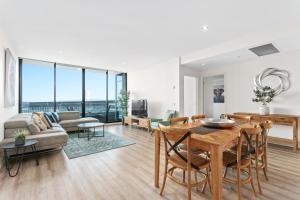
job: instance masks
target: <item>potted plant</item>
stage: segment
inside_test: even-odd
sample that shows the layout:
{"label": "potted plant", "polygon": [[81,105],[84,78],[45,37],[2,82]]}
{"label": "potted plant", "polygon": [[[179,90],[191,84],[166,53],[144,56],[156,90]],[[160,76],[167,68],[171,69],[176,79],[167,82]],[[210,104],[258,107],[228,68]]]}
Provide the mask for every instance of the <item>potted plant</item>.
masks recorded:
{"label": "potted plant", "polygon": [[17,146],[21,146],[25,144],[25,140],[27,133],[25,130],[17,130],[15,133],[15,145]]}
{"label": "potted plant", "polygon": [[266,86],[262,88],[262,90],[255,88],[253,91],[255,95],[255,98],[252,99],[253,102],[261,102],[262,104],[263,105],[259,108],[261,116],[262,115],[266,115],[270,114],[270,108],[266,105],[271,102],[275,96],[275,90],[268,86]]}
{"label": "potted plant", "polygon": [[130,97],[130,91],[125,91],[127,90],[123,89],[120,92],[120,93],[118,97],[118,105],[121,109],[123,118],[125,117],[123,116],[128,116],[128,104]]}

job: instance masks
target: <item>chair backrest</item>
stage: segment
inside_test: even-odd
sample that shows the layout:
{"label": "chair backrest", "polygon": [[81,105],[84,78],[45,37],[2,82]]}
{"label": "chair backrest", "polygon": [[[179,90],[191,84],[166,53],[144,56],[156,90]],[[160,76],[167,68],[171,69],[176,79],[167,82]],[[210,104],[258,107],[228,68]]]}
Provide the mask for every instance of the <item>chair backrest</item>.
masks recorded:
{"label": "chair backrest", "polygon": [[202,119],[206,118],[206,115],[200,114],[198,115],[193,115],[191,118],[192,121],[195,122],[200,121],[198,120]]}
{"label": "chair backrest", "polygon": [[[254,148],[252,144],[251,138],[260,134],[261,134],[262,130],[260,126],[256,124],[249,128],[242,128],[240,131],[240,135],[238,140],[237,151],[237,164],[240,164],[240,161],[245,159],[249,159],[249,161],[250,163],[251,161],[252,160],[248,158],[250,158],[252,151],[253,153]],[[242,152],[243,146],[246,146],[246,149],[243,151]]]}
{"label": "chair backrest", "polygon": [[264,121],[266,122],[262,122],[261,121],[260,126],[262,130],[261,134],[256,137],[256,149],[263,150],[267,145],[267,139],[269,131],[272,127],[272,122],[270,121]]}
{"label": "chair backrest", "polygon": [[188,119],[190,118],[187,117],[174,117],[176,118],[172,118],[169,120],[171,125],[179,124],[183,124],[188,123]]}
{"label": "chair backrest", "polygon": [[166,121],[172,119],[170,118],[178,117],[178,111],[174,110],[167,110],[167,111],[163,117],[163,120]]}
{"label": "chair backrest", "polygon": [[228,118],[226,119],[230,119],[238,122],[243,122],[250,123],[252,119],[252,116],[246,115],[241,115],[229,114],[224,115]]}
{"label": "chair backrest", "polygon": [[[188,150],[191,154],[191,150],[189,147],[189,143],[191,132],[187,129],[182,129],[174,128],[171,126],[164,126],[163,124],[159,124],[159,128],[163,136],[165,149],[165,157],[168,158],[169,158],[171,153],[174,152],[178,156],[184,161],[187,163],[188,162],[186,157],[181,154],[178,150],[178,145],[183,144],[187,144],[188,148]],[[193,168],[198,169],[198,167],[192,163],[191,164],[191,165]]]}

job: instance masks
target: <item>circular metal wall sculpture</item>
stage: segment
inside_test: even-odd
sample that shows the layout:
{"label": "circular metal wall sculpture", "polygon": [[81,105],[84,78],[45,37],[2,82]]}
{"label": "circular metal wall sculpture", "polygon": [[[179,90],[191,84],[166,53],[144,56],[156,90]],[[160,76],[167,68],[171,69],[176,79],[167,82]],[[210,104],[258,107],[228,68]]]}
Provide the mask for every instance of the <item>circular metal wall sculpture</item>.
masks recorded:
{"label": "circular metal wall sculpture", "polygon": [[261,90],[263,89],[264,85],[262,84],[263,80],[264,79],[269,76],[273,76],[277,78],[279,80],[279,84],[275,88],[271,88],[275,90],[275,95],[278,95],[283,92],[289,89],[290,87],[290,75],[288,71],[274,68],[268,68],[266,69],[255,77],[254,79],[254,83],[256,87],[256,89]]}

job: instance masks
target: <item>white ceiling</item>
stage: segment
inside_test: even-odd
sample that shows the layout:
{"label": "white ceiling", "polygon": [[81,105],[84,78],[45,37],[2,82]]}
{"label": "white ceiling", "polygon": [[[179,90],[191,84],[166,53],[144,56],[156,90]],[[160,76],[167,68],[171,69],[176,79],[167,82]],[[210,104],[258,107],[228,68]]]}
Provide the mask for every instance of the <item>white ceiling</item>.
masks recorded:
{"label": "white ceiling", "polygon": [[[123,0],[25,0],[0,0],[0,25],[5,31],[14,45],[19,56],[38,59],[103,68],[108,68],[125,71],[136,70],[164,61],[171,58],[181,56],[242,37],[261,30],[282,27],[286,29],[299,25],[300,19],[300,0],[283,1],[275,0],[228,0],[224,1],[216,0]],[[208,25],[208,32],[202,32],[202,25]]]}

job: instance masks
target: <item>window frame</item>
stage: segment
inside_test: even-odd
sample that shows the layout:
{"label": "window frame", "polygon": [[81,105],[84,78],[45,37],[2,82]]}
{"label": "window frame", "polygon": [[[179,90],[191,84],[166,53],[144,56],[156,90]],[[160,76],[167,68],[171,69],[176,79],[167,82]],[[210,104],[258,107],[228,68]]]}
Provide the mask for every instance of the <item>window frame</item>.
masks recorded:
{"label": "window frame", "polygon": [[[32,61],[53,63],[54,75],[54,87],[53,91],[54,95],[53,103],[54,107],[54,112],[58,111],[57,110],[57,65],[64,65],[72,68],[81,68],[82,80],[81,79],[82,89],[82,96],[81,107],[82,117],[85,117],[86,103],[86,69],[89,69],[102,71],[106,71],[106,100],[105,98],[106,104],[106,114],[105,123],[121,122],[120,121],[122,120],[117,118],[113,121],[108,121],[108,103],[108,78],[109,70],[105,69],[98,69],[81,66],[78,66],[60,63],[54,62],[45,61],[34,59],[23,58],[19,58],[19,65],[18,82],[19,80],[18,97],[18,113],[22,113],[23,89],[23,60],[30,60]],[[123,72],[117,72],[116,76],[121,74],[125,80],[124,79],[123,87],[127,92],[127,73]],[[115,91],[113,91],[117,94],[117,87],[115,87]],[[116,95],[116,106],[117,104],[117,98],[118,98]],[[116,80],[114,84],[117,84]],[[116,113],[117,111],[117,105],[116,107]]]}

